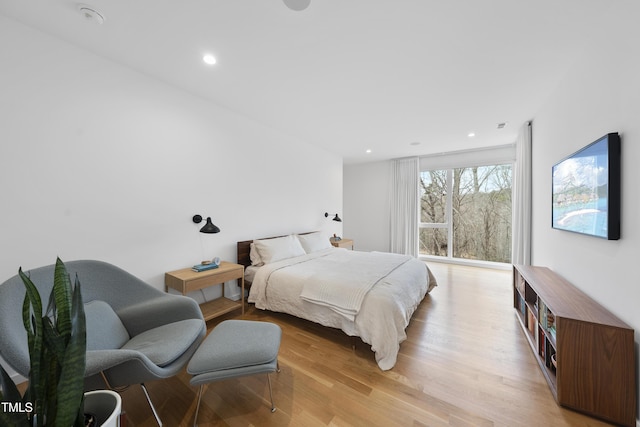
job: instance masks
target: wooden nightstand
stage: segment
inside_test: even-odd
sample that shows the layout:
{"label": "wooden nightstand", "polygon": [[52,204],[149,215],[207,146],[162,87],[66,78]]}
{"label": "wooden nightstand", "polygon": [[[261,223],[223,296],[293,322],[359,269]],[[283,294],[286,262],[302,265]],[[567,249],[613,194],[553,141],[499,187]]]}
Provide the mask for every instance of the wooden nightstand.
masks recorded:
{"label": "wooden nightstand", "polygon": [[[242,308],[242,314],[244,314],[244,267],[241,265],[223,261],[218,268],[200,272],[194,272],[191,268],[187,268],[165,273],[165,290],[171,288],[181,292],[184,296],[189,292],[205,288],[216,285],[222,285],[222,297],[200,304],[205,321],[234,310],[238,308]],[[236,279],[241,281],[241,297],[237,302],[229,299],[224,296],[224,283]]]}
{"label": "wooden nightstand", "polygon": [[343,239],[335,241],[332,237],[330,240],[332,245],[335,247],[351,249],[352,251],[354,248],[354,243],[352,239],[343,238]]}

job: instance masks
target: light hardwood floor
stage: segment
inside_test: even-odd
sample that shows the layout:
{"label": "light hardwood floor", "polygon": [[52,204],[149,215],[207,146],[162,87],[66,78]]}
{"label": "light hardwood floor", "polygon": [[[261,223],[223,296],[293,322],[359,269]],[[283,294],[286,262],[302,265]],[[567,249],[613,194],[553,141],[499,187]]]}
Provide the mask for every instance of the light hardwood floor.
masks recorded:
{"label": "light hardwood floor", "polygon": [[[282,314],[260,311],[251,306],[242,317],[237,312],[207,323],[210,329],[225,318],[240,318],[275,322],[282,327],[283,335],[279,358],[281,373],[271,375],[277,412],[270,413],[267,381],[264,375],[213,383],[207,386],[198,418],[199,426],[575,426],[604,426],[608,424],[557,406],[517,323],[512,306],[511,272],[435,263],[430,263],[439,284],[417,309],[407,330],[407,340],[402,343],[396,367],[382,372],[377,366],[370,347],[358,340],[355,352],[351,348],[352,340],[339,331],[326,328]],[[189,386],[189,376],[184,372],[175,378],[146,384],[166,427],[193,425],[197,390]],[[151,427],[156,425],[140,387],[134,386],[122,392],[127,427]]]}

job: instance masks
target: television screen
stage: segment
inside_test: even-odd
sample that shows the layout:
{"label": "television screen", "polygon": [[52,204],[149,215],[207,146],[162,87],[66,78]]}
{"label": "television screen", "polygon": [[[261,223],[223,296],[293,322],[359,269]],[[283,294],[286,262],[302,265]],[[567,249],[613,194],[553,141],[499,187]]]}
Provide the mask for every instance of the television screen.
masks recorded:
{"label": "television screen", "polygon": [[621,145],[618,133],[610,133],[561,161],[553,166],[552,211],[552,228],[575,232],[613,240],[620,239],[620,161]]}

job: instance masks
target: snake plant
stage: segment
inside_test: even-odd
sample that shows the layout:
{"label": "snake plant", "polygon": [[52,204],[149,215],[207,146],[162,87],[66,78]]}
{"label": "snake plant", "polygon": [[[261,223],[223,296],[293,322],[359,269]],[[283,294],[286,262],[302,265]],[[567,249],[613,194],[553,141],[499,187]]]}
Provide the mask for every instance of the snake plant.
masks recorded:
{"label": "snake plant", "polygon": [[63,262],[58,257],[54,272],[54,283],[44,315],[40,294],[28,275],[19,268],[19,274],[26,288],[22,312],[23,321],[27,334],[30,359],[30,369],[27,389],[23,397],[3,368],[0,373],[0,401],[19,405],[20,410],[8,411],[0,410],[0,425],[7,425],[19,427],[84,427],[84,413],[83,409],[86,342],[86,324],[79,279],[76,275],[74,286]]}

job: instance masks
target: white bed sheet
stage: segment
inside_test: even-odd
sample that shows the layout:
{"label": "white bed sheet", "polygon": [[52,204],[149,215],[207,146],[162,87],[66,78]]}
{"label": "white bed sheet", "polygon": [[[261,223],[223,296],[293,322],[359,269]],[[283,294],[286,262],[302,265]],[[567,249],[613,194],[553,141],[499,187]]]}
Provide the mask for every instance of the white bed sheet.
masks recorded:
{"label": "white bed sheet", "polygon": [[253,282],[256,272],[258,271],[260,267],[254,266],[246,266],[244,274],[244,278],[245,282]]}
{"label": "white bed sheet", "polygon": [[412,258],[380,279],[367,294],[358,313],[353,321],[327,307],[303,300],[300,296],[304,285],[314,268],[309,268],[309,264],[319,257],[335,261],[336,268],[349,268],[349,261],[352,251],[342,248],[329,249],[269,264],[258,268],[253,275],[252,285],[249,296],[249,302],[254,303],[257,308],[286,313],[330,327],[338,328],[351,336],[358,336],[372,347],[379,367],[383,370],[391,369],[395,365],[401,342],[406,339],[405,330],[414,312],[427,293],[436,285],[435,279],[424,262]]}

